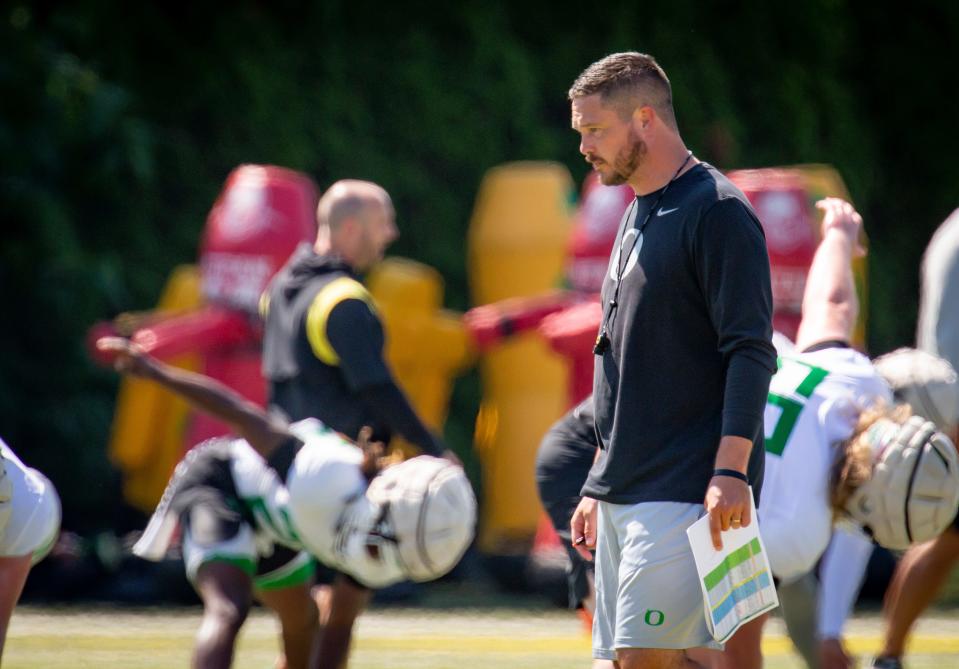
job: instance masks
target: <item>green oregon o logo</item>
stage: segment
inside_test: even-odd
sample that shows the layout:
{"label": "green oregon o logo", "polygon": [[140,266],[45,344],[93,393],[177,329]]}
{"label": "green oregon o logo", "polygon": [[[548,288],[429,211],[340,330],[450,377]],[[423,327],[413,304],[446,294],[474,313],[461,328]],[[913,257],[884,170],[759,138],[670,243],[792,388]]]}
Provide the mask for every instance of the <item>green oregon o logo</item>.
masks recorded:
{"label": "green oregon o logo", "polygon": [[663,624],[666,615],[661,610],[650,610],[652,609],[646,611],[644,620],[647,625],[654,626],[659,626]]}

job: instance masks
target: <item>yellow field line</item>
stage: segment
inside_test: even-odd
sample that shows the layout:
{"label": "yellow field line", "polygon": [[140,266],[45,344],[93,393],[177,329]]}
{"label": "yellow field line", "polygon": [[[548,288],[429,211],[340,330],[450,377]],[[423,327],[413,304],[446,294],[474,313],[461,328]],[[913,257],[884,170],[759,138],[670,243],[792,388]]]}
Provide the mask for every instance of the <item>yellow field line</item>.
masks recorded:
{"label": "yellow field line", "polygon": [[[369,637],[356,639],[358,648],[372,651],[405,650],[417,650],[422,652],[465,653],[543,653],[590,652],[590,642],[588,638],[550,637],[538,637],[530,639],[515,638],[511,639],[458,636],[412,636],[400,638]],[[910,652],[931,655],[959,654],[959,636],[919,635],[912,638],[909,647]],[[876,653],[880,644],[879,636],[852,636],[847,638],[847,649],[856,654]],[[763,654],[769,657],[789,655],[794,652],[790,640],[779,637],[770,637],[763,640]]]}
{"label": "yellow field line", "polygon": [[[588,655],[590,651],[590,639],[584,636],[536,637],[527,639],[484,636],[457,636],[411,635],[402,637],[378,636],[361,636],[354,641],[358,649],[375,652],[412,651],[425,653],[462,654],[556,654],[577,653]],[[68,643],[72,649],[154,650],[181,647],[185,640],[174,636],[167,638],[128,638],[105,634],[88,634],[80,638],[71,638]],[[959,636],[920,634],[911,638],[908,652],[926,655],[959,655]],[[868,655],[876,652],[881,644],[878,635],[855,635],[846,638],[848,650],[857,655]],[[52,647],[58,641],[49,634],[22,633],[14,635],[17,647],[21,649]],[[794,652],[790,641],[785,637],[767,636],[762,643],[763,655],[767,657],[787,656]]]}
{"label": "yellow field line", "polygon": [[[959,654],[959,636],[921,634],[910,637],[906,652],[911,653],[929,655],[938,655]],[[879,649],[881,641],[879,635],[872,636],[855,635],[844,638],[848,652],[858,655],[876,653]],[[762,642],[763,654],[768,656],[785,655],[793,652],[793,647],[789,639],[784,637],[767,637]]]}

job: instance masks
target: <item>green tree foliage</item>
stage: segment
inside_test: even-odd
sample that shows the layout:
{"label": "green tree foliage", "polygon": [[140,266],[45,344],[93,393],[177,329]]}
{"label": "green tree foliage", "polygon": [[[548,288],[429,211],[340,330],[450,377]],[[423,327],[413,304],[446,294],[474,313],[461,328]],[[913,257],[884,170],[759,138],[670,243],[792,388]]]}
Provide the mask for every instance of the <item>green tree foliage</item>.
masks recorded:
{"label": "green tree foliage", "polygon": [[[173,265],[193,261],[206,213],[230,170],[241,162],[274,163],[305,171],[323,187],[339,177],[376,179],[394,194],[403,235],[392,251],[430,263],[446,276],[449,307],[469,306],[464,240],[477,187],[486,169],[512,159],[562,160],[579,180],[587,172],[569,124],[567,86],[588,63],[614,50],[635,49],[655,54],[672,78],[680,126],[697,155],[725,168],[826,161],[839,168],[867,219],[871,243],[870,345],[876,354],[913,340],[920,254],[934,227],[959,203],[955,103],[959,79],[949,44],[959,28],[959,5],[917,0],[908,13],[859,0],[813,0],[801,3],[707,3],[679,0],[656,7],[630,1],[564,7],[554,2],[437,4],[331,0],[320,3],[126,4],[89,0],[52,8],[26,3],[6,5],[0,18],[0,185],[4,238],[0,251],[0,290],[5,316],[0,348],[0,433],[32,463],[49,472],[67,501],[68,524],[98,517],[115,494],[104,452],[116,381],[87,360],[83,342],[88,326],[123,311],[150,308]],[[462,441],[469,432],[476,387],[458,392],[450,435]]]}

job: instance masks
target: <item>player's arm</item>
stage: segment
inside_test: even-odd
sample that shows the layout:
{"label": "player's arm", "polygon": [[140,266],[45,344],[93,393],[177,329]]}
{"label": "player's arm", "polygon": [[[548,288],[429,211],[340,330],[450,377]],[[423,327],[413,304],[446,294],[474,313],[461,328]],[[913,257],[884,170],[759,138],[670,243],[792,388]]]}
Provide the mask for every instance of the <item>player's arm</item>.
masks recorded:
{"label": "player's arm", "polygon": [[[869,559],[873,551],[873,543],[862,532],[838,526],[834,533],[832,541],[822,559],[817,616],[817,635],[820,640],[820,655],[841,658],[845,655],[842,642],[843,628],[852,611],[864,578]],[[827,666],[825,658],[822,665]]]}
{"label": "player's arm", "polygon": [[528,297],[511,298],[472,308],[463,315],[463,322],[477,347],[481,351],[486,351],[508,339],[539,327],[547,317],[568,307],[574,302],[567,292],[556,291],[547,294]]}
{"label": "player's arm", "polygon": [[170,366],[148,355],[142,348],[126,339],[114,337],[106,337],[97,340],[97,348],[102,351],[115,354],[114,368],[121,373],[153,381],[186,399],[191,405],[228,423],[264,458],[268,458],[276,448],[290,437],[286,423],[276,417],[268,415],[264,410],[221,383],[209,377]]}
{"label": "player's arm", "polygon": [[817,208],[824,212],[822,227],[822,239],[814,255],[808,274],[802,303],[802,319],[798,329],[796,343],[798,350],[802,351],[816,343],[833,340],[849,342],[859,311],[859,306],[851,264],[852,259],[866,253],[859,243],[859,237],[862,227],[862,218],[849,203],[837,198],[827,198],[816,203]]}
{"label": "player's arm", "polygon": [[751,522],[749,492],[746,478],[754,439],[761,434],[763,417],[770,379],[776,368],[776,355],[772,343],[772,295],[768,255],[761,225],[744,203],[734,197],[716,202],[705,214],[694,236],[692,252],[696,271],[717,337],[717,348],[724,358],[726,369],[721,437],[714,463],[716,473],[710,481],[704,503],[709,516],[714,547],[721,548],[721,532],[733,527],[746,526]]}
{"label": "player's arm", "polygon": [[331,348],[335,351],[340,369],[349,386],[361,399],[378,421],[420,449],[423,453],[438,456],[444,452],[445,448],[440,439],[430,431],[420,419],[395,381],[383,358],[382,350],[383,346],[382,327],[367,303],[359,299],[345,299],[331,309],[325,323],[325,334]]}

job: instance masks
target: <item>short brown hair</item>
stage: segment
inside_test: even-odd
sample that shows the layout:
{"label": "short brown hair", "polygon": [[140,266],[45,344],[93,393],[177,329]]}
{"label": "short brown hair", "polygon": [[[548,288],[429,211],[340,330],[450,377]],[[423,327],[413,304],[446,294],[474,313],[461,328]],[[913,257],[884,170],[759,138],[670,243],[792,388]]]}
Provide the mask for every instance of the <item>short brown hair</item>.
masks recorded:
{"label": "short brown hair", "polygon": [[664,71],[652,56],[636,52],[623,52],[609,55],[592,64],[578,76],[569,90],[568,95],[570,101],[599,93],[602,103],[615,107],[623,118],[630,116],[637,107],[647,105],[653,108],[673,130],[677,127],[673,108],[670,82]]}

